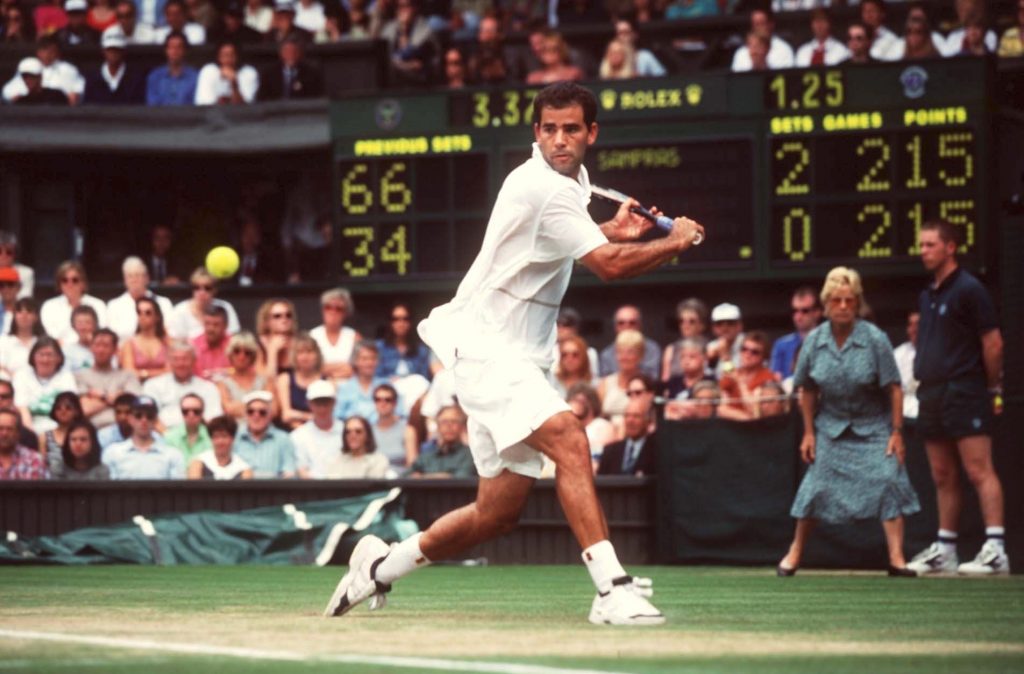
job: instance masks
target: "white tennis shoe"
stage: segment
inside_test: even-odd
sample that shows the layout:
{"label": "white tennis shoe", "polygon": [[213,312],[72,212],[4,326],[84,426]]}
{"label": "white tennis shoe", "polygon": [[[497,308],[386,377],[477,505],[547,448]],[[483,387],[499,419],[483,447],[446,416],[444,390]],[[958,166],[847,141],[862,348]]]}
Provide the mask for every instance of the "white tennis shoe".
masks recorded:
{"label": "white tennis shoe", "polygon": [[370,599],[370,610],[382,609],[386,603],[386,594],[392,586],[376,581],[375,574],[377,566],[390,551],[390,546],[376,536],[368,535],[359,540],[350,557],[348,570],[338,584],[324,612],[324,617],[340,617],[359,604]]}
{"label": "white tennis shoe", "polygon": [[919,553],[907,564],[907,568],[915,572],[919,576],[956,574],[958,569],[958,559],[956,553],[944,554],[941,546],[938,542],[934,542],[927,548]]}
{"label": "white tennis shoe", "polygon": [[664,624],[665,616],[647,600],[653,595],[651,579],[628,577],[616,580],[610,591],[595,596],[589,616],[589,621],[594,624],[623,625],[636,625],[643,626]]}
{"label": "white tennis shoe", "polygon": [[995,575],[1008,575],[1010,571],[1009,559],[1002,547],[996,544],[986,541],[974,560],[959,565],[958,573],[962,575],[982,576]]}

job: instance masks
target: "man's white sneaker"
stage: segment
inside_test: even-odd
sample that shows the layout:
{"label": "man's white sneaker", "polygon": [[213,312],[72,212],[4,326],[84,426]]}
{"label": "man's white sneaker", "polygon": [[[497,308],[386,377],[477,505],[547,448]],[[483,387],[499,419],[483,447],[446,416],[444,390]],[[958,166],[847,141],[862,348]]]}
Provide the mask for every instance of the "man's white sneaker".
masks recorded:
{"label": "man's white sneaker", "polygon": [[652,595],[649,580],[643,579],[623,578],[623,582],[615,584],[606,594],[599,593],[594,599],[588,620],[595,624],[626,625],[662,625],[665,621],[664,615],[646,599]]}
{"label": "man's white sneaker", "polygon": [[926,575],[953,574],[957,573],[958,567],[958,559],[955,553],[951,554],[943,554],[940,543],[936,542],[918,554],[907,564],[907,568],[922,576]]}
{"label": "man's white sneaker", "polygon": [[390,551],[389,545],[376,536],[366,535],[358,542],[350,557],[348,570],[338,584],[324,612],[324,617],[340,617],[362,602],[373,597],[371,609],[383,608],[385,596],[392,586],[375,581],[375,573],[377,566]]}
{"label": "man's white sneaker", "polygon": [[980,576],[995,575],[1005,575],[1010,573],[1010,565],[1008,557],[1002,547],[987,540],[974,560],[959,565],[958,573],[964,575]]}

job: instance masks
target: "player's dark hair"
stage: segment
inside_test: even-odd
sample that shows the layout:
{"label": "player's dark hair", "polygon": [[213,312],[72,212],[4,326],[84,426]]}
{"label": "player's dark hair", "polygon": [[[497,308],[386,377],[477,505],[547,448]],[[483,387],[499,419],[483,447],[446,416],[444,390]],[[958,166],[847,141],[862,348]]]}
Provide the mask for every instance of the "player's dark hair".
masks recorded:
{"label": "player's dark hair", "polygon": [[921,231],[936,231],[943,242],[948,243],[953,242],[958,248],[962,243],[959,229],[951,223],[945,220],[931,220],[921,224]]}
{"label": "player's dark hair", "polygon": [[207,425],[208,432],[211,436],[216,432],[223,432],[235,437],[238,427],[237,421],[231,415],[221,415],[211,420]]}
{"label": "player's dark hair", "polygon": [[593,93],[588,89],[573,82],[557,82],[546,87],[540,91],[534,99],[533,106],[533,118],[535,126],[540,123],[542,108],[564,109],[576,105],[580,105],[583,111],[585,125],[589,129],[596,120],[597,108],[597,102]]}
{"label": "player's dark hair", "polygon": [[90,447],[89,452],[84,458],[87,470],[101,464],[101,449],[96,428],[87,420],[83,418],[78,418],[70,424],[65,435],[65,439],[61,447],[61,454],[64,464],[69,468],[75,468],[77,459],[70,450],[71,436],[73,432],[79,429],[86,429],[90,439]]}

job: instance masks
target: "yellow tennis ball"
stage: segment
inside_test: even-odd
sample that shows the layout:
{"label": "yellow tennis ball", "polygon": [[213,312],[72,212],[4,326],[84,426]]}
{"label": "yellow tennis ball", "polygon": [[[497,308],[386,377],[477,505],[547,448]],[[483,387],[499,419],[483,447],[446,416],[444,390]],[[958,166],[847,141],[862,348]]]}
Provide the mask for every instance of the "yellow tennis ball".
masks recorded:
{"label": "yellow tennis ball", "polygon": [[239,257],[235,250],[227,246],[217,246],[209,251],[205,260],[205,265],[210,274],[219,279],[224,279],[233,276],[238,270],[240,263]]}

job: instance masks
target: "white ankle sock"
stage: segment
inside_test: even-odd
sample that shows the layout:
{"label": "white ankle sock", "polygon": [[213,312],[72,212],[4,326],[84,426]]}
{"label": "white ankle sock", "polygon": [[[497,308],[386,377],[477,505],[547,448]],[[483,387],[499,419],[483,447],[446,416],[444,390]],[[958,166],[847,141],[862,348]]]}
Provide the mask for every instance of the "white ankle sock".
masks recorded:
{"label": "white ankle sock", "polygon": [[942,554],[948,556],[957,554],[957,544],[958,532],[943,529],[939,529],[938,534],[938,541]]}
{"label": "white ankle sock", "polygon": [[986,542],[999,547],[1001,551],[1005,549],[1004,547],[1005,529],[1001,526],[991,526],[986,528],[985,532],[988,540]]}
{"label": "white ankle sock", "polygon": [[585,549],[582,554],[583,559],[595,585],[600,593],[607,593],[612,587],[612,580],[627,575],[619,561],[612,545],[609,540],[603,540]]}
{"label": "white ankle sock", "polygon": [[421,567],[429,565],[431,561],[422,553],[419,543],[422,532],[410,537],[398,544],[377,567],[375,579],[383,583],[389,584]]}

